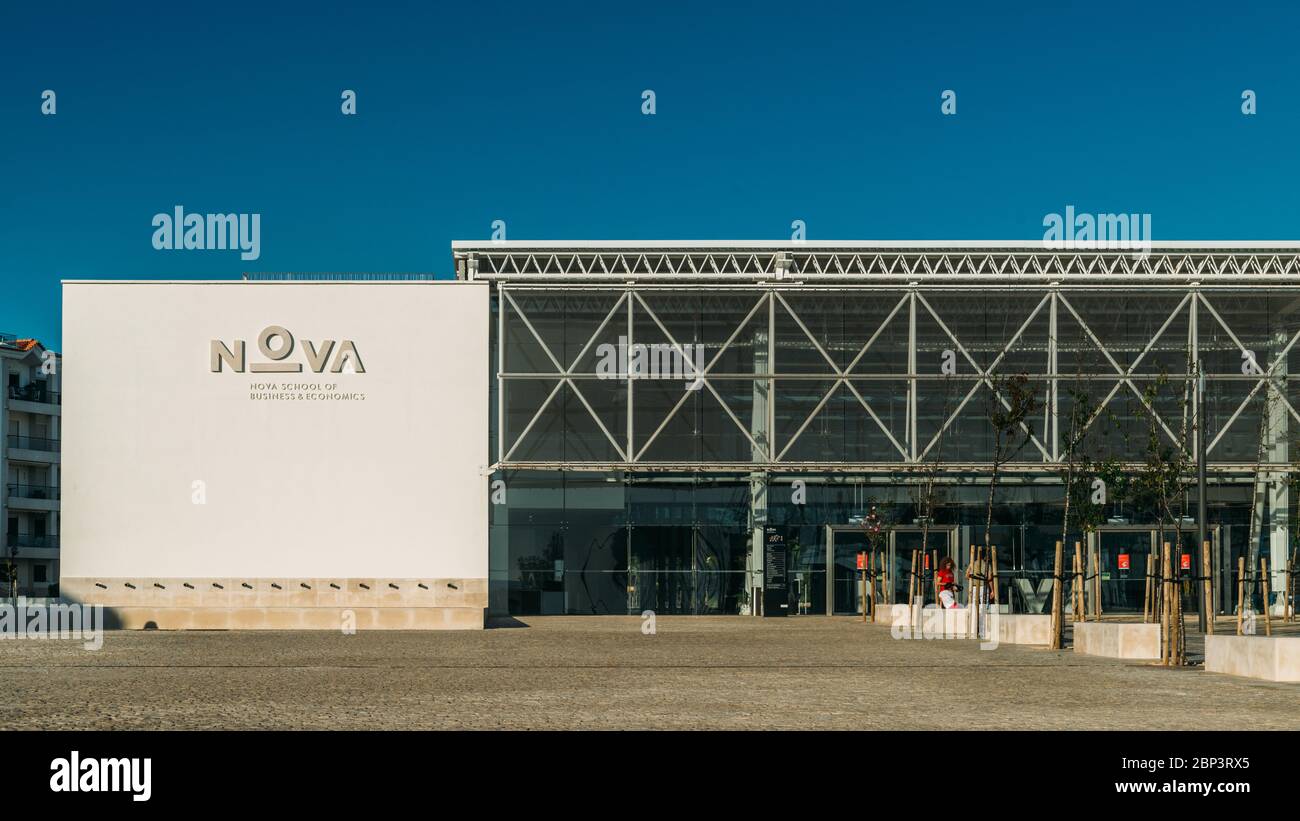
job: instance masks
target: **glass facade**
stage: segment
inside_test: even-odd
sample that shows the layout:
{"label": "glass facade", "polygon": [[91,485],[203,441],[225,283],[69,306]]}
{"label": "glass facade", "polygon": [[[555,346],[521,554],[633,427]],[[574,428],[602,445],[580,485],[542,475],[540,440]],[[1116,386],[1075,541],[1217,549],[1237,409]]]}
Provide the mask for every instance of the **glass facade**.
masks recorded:
{"label": "glass facade", "polygon": [[[1219,611],[1232,607],[1237,557],[1285,563],[1292,549],[1292,425],[1300,425],[1300,289],[1285,284],[1233,285],[1026,282],[1012,287],[953,283],[875,284],[510,282],[505,276],[494,285],[492,609],[515,614],[747,613],[762,582],[764,528],[781,528],[788,548],[789,613],[852,613],[858,608],[857,553],[871,548],[860,520],[873,504],[892,525],[879,559],[892,564],[893,596],[902,599],[911,551],[922,547],[964,565],[969,547],[988,539],[997,548],[1002,600],[1018,611],[1043,612],[1056,539],[1080,543],[1099,553],[1103,605],[1109,612],[1141,611],[1147,552],[1164,540],[1196,554],[1198,505],[1194,463],[1203,430],[1207,469],[1207,524]],[[1151,494],[1155,463],[1174,464],[1170,494]],[[1065,528],[1065,477],[1075,480],[1070,526]],[[1204,375],[1204,426],[1197,423],[1198,375]],[[1015,405],[1019,423],[999,426]]]}

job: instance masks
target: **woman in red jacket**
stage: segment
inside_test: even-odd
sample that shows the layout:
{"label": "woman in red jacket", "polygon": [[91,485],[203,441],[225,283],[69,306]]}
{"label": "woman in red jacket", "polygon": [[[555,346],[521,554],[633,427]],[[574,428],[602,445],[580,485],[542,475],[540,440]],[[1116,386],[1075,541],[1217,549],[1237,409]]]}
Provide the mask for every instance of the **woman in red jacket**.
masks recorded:
{"label": "woman in red jacket", "polygon": [[958,587],[955,582],[955,565],[951,557],[946,557],[940,563],[937,575],[940,605],[945,609],[952,609],[957,607],[957,598],[956,594]]}

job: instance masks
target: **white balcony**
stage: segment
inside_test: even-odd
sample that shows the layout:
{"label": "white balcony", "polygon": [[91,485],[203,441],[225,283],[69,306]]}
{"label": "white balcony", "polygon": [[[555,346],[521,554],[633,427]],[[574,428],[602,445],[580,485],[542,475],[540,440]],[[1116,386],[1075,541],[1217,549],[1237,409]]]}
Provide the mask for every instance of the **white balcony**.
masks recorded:
{"label": "white balcony", "polygon": [[34,485],[11,483],[6,485],[7,507],[13,511],[25,510],[30,511],[59,511],[59,504],[60,492],[58,486]]}
{"label": "white balcony", "polygon": [[37,381],[21,387],[11,385],[8,389],[8,407],[14,411],[32,413],[53,416],[61,416],[61,394],[46,388],[41,382]]}
{"label": "white balcony", "polygon": [[40,437],[22,436],[10,434],[6,438],[7,451],[6,456],[7,460],[41,465],[56,464],[60,462],[60,456],[61,444],[60,440]]}

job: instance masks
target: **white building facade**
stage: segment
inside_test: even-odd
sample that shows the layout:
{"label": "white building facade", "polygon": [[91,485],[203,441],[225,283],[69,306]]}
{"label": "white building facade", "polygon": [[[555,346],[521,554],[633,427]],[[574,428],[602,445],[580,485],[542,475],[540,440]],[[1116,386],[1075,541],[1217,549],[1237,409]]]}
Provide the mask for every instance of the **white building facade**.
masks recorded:
{"label": "white building facade", "polygon": [[107,606],[111,623],[127,628],[482,629],[487,598],[488,287],[483,284],[456,282],[224,282],[64,282],[64,350],[85,360],[68,371],[64,455],[63,597]]}

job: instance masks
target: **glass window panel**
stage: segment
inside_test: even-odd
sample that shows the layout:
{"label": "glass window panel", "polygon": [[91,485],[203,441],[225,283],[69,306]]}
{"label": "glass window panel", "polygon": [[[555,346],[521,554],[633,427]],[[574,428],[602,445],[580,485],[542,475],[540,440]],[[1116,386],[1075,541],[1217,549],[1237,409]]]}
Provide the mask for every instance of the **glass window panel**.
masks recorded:
{"label": "glass window panel", "polygon": [[852,369],[852,373],[907,376],[908,372],[908,307],[905,301],[899,306],[906,293],[891,291],[871,291],[867,292],[832,292],[822,297],[844,303],[843,321],[844,327],[842,355],[839,360],[842,368],[847,368],[857,357],[857,363]]}
{"label": "glass window panel", "polygon": [[[763,434],[766,427],[766,402],[769,380],[734,380],[718,379],[710,382],[717,395],[705,388],[698,391],[700,459],[707,462],[741,462],[758,461],[766,458],[767,437]],[[760,447],[756,453],[755,444]]]}
{"label": "glass window panel", "polygon": [[711,396],[705,397],[706,389],[687,391],[683,382],[638,380],[633,388],[634,414],[634,438],[635,448],[640,460],[648,462],[698,462],[701,457],[702,442],[699,419],[701,402],[716,402]]}
{"label": "glass window panel", "polygon": [[778,373],[810,373],[827,374],[834,373],[835,366],[843,367],[843,305],[830,292],[814,292],[806,294],[783,291],[776,304],[775,325]]}
{"label": "glass window panel", "polygon": [[618,350],[619,336],[627,336],[626,303],[621,302],[623,295],[621,291],[576,290],[566,294],[564,301],[564,338],[562,363],[578,372],[593,373],[600,361]]}
{"label": "glass window panel", "polygon": [[508,372],[553,373],[557,370],[546,351],[558,359],[563,356],[565,331],[564,294],[558,291],[532,292],[509,291],[509,298],[505,302],[505,367]]}
{"label": "glass window panel", "polygon": [[634,479],[627,489],[629,521],[636,524],[688,524],[694,521],[694,479],[690,477],[647,477]]}
{"label": "glass window panel", "polygon": [[626,440],[626,381],[586,379],[574,381],[573,385],[567,385],[561,390],[564,423],[565,457],[572,462],[607,462],[623,460],[622,448]]}
{"label": "glass window panel", "polygon": [[581,517],[574,516],[564,531],[564,612],[571,614],[615,615],[628,613],[628,528],[599,522],[581,521]]}

